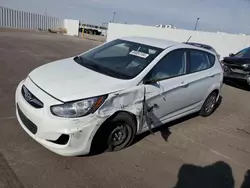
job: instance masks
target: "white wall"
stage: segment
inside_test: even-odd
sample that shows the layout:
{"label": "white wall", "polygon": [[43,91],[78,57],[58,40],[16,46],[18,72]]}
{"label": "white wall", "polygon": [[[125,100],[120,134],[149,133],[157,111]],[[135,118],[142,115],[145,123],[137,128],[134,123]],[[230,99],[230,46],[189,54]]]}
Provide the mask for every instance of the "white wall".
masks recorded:
{"label": "white wall", "polygon": [[159,28],[147,26],[122,24],[109,23],[108,30],[107,41],[109,41],[120,37],[131,36],[142,36],[147,37],[160,38],[180,42],[186,42],[191,35],[192,37],[189,42],[198,42],[206,44],[213,46],[218,53],[223,57],[228,56],[229,53],[235,53],[244,48],[250,45],[250,36],[221,33],[202,32],[198,31],[183,30],[177,29]]}
{"label": "white wall", "polygon": [[78,36],[79,20],[65,19],[64,20],[64,28],[68,29],[67,30],[67,35],[76,36]]}

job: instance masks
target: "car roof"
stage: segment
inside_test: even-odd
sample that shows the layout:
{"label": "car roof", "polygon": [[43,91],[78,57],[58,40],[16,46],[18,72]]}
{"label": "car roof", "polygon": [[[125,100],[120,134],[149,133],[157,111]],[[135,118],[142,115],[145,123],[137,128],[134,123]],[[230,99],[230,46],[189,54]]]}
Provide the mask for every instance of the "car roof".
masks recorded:
{"label": "car roof", "polygon": [[186,44],[188,43],[177,42],[169,40],[156,38],[146,37],[132,36],[130,37],[122,37],[118,39],[120,39],[132,42],[135,42],[151,46],[157,47],[163,49],[165,49],[172,46],[177,46],[181,48],[190,48],[197,49],[212,53],[214,54],[214,52],[205,48],[199,47],[194,45]]}
{"label": "car roof", "polygon": [[132,36],[130,37],[124,37],[120,38],[120,39],[143,44],[156,47],[164,49],[169,47],[172,46],[182,44],[180,43],[164,39],[153,38],[147,37],[136,37]]}

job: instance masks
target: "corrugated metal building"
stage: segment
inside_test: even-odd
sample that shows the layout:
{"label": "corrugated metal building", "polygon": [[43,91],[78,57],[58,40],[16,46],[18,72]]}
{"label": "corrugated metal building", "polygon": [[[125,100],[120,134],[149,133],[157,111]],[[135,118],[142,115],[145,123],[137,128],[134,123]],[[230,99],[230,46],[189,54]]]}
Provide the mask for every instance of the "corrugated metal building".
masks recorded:
{"label": "corrugated metal building", "polygon": [[63,19],[55,18],[56,17],[47,16],[39,14],[21,11],[10,9],[11,8],[0,7],[0,27],[11,27],[15,28],[32,29],[40,29],[44,30],[53,29],[61,27],[63,27]]}

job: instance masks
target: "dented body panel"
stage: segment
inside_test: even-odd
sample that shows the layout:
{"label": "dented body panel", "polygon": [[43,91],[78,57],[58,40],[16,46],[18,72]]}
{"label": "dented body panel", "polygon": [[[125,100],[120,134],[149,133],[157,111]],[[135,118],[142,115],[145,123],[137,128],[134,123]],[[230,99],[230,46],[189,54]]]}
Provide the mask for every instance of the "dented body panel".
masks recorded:
{"label": "dented body panel", "polygon": [[[72,156],[88,154],[90,150],[92,141],[95,134],[102,124],[117,111],[125,111],[135,115],[137,120],[138,129],[138,135],[141,129],[143,113],[143,104],[145,88],[143,85],[130,88],[129,90],[111,93],[102,106],[93,114],[80,118],[66,119],[68,118],[61,118],[53,116],[49,110],[49,106],[53,104],[60,104],[61,102],[50,96],[41,90],[28,78],[25,81],[21,81],[16,91],[16,104],[29,120],[33,122],[37,127],[38,131],[35,135],[31,133],[21,120],[17,109],[16,112],[18,120],[24,130],[34,139],[48,149],[58,154],[66,156]],[[25,100],[21,94],[21,88],[23,85],[27,86],[31,92],[43,101],[47,101],[45,108],[41,109],[30,110],[30,105]],[[57,140],[62,134],[66,134],[70,136],[69,141],[66,145],[61,145],[50,142]]]}
{"label": "dented body panel", "polygon": [[145,97],[145,86],[143,85],[139,85],[126,90],[120,91],[122,92],[117,92],[110,94],[108,98],[105,102],[96,113],[97,116],[101,118],[107,118],[119,111],[125,111],[135,115],[135,116],[137,120],[137,133],[140,133],[140,130],[142,130],[142,127],[141,127],[144,122],[144,117],[143,119],[144,114],[143,110],[145,105],[144,101]]}

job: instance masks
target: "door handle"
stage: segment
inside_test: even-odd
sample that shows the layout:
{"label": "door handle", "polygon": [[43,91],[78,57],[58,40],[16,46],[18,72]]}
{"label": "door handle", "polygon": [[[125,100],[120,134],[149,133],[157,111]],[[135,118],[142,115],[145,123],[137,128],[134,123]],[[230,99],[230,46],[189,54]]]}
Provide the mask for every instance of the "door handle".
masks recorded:
{"label": "door handle", "polygon": [[188,87],[189,85],[189,83],[187,83],[184,81],[181,82],[181,87]]}
{"label": "door handle", "polygon": [[213,77],[212,78],[216,75],[211,73],[210,72],[209,77]]}

